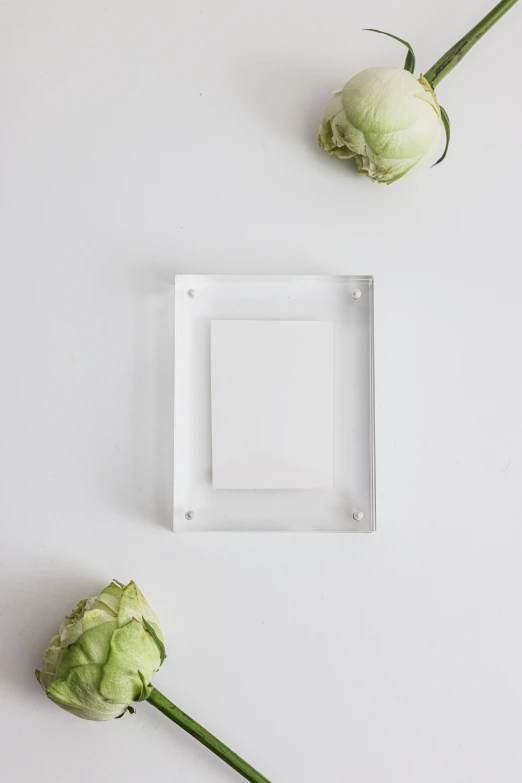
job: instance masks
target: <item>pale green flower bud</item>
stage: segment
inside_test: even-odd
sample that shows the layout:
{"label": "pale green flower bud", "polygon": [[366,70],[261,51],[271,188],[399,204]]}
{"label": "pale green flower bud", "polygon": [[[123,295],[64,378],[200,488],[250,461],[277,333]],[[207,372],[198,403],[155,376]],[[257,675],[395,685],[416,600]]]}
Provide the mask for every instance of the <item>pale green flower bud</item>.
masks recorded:
{"label": "pale green flower bud", "polygon": [[119,717],[128,709],[133,710],[129,703],[147,698],[151,690],[150,681],[154,673],[160,668],[165,656],[162,633],[156,616],[133,581],[126,586],[114,581],[96,597],[80,601],[76,609],[62,621],[58,635],[53,638],[44,656],[43,670],[35,673],[47,696],[60,707],[84,719],[103,721]]}
{"label": "pale green flower bud", "polygon": [[324,150],[341,158],[355,158],[360,172],[369,176],[372,180],[389,184],[403,176],[414,168],[431,160],[439,144],[441,133],[441,112],[437,98],[432,88],[423,76],[418,79],[407,70],[391,67],[377,67],[364,70],[348,81],[342,89],[336,92],[327,107],[320,126],[319,143]]}

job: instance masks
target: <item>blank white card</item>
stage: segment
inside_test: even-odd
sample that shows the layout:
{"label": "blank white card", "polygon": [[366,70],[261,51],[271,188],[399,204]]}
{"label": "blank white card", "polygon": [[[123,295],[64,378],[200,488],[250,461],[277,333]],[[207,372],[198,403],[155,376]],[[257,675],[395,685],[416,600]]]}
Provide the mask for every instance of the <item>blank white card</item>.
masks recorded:
{"label": "blank white card", "polygon": [[211,324],[211,401],[212,423],[212,469],[214,489],[312,489],[333,487],[333,439],[334,337],[333,322],[327,321],[213,320]]}

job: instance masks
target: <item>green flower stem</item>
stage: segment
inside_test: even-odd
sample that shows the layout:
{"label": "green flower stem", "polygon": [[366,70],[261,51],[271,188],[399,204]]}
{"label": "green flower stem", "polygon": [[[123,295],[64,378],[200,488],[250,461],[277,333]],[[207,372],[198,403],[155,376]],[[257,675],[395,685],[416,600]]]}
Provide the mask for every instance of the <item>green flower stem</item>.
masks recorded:
{"label": "green flower stem", "polygon": [[153,688],[147,700],[167,717],[191,735],[251,783],[271,783],[267,779],[231,750],[214,736],[179,709],[162,694],[157,689]]}
{"label": "green flower stem", "polygon": [[465,55],[475,44],[518,0],[501,0],[484,18],[440,58],[424,75],[433,88],[456,66]]}

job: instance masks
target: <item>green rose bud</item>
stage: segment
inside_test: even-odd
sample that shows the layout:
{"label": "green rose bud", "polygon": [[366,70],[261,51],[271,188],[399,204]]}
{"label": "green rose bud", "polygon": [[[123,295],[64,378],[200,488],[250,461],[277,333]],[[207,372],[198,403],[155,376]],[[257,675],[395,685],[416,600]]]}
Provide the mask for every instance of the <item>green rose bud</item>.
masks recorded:
{"label": "green rose bud", "polygon": [[90,720],[103,721],[119,717],[128,709],[132,711],[129,703],[147,699],[152,689],[150,682],[153,675],[160,667],[165,656],[162,633],[156,616],[133,581],[126,586],[114,581],[97,596],[79,602],[75,610],[63,620],[58,635],[53,638],[44,656],[43,670],[34,673],[49,698],[59,706],[79,717]]}
{"label": "green rose bud", "polygon": [[436,96],[431,86],[421,74],[419,80],[408,70],[390,67],[377,67],[367,69],[357,74],[340,90],[336,92],[327,107],[320,126],[319,143],[324,150],[341,158],[355,158],[359,171],[377,182],[392,183],[413,169],[431,160],[439,144],[441,133],[441,110]]}

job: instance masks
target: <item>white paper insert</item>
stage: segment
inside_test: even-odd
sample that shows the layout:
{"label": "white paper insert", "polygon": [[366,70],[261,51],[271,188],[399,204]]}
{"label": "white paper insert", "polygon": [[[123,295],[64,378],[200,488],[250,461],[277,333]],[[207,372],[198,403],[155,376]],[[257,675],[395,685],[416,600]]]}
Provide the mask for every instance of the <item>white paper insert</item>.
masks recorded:
{"label": "white paper insert", "polygon": [[214,489],[313,489],[333,487],[333,436],[334,338],[333,321],[211,320],[212,475]]}

